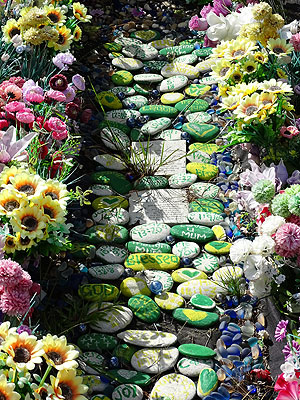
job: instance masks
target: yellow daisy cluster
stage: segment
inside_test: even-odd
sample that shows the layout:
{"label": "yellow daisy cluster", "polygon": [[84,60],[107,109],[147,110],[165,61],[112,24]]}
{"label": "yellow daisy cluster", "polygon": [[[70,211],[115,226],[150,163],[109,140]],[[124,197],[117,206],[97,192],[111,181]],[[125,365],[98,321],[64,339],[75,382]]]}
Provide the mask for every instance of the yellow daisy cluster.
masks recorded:
{"label": "yellow daisy cluster", "polygon": [[265,2],[258,3],[260,4],[255,4],[252,10],[253,16],[257,22],[243,25],[239,33],[240,37],[246,38],[249,40],[258,40],[261,44],[265,46],[267,42],[270,38],[274,39],[279,37],[278,31],[283,27],[284,23],[284,19],[278,14],[272,14],[272,8],[269,4]]}
{"label": "yellow daisy cluster", "polygon": [[6,236],[4,251],[11,254],[17,250],[26,250],[37,244],[40,240],[44,240],[48,237],[47,233],[49,225],[54,227],[65,222],[66,208],[68,197],[68,192],[65,185],[57,181],[50,179],[46,181],[39,177],[39,175],[30,174],[25,170],[14,166],[4,168],[0,175],[0,216],[8,217],[13,233]]}
{"label": "yellow daisy cluster", "polygon": [[[57,51],[67,51],[70,47],[73,41],[80,41],[82,34],[81,28],[77,25],[81,22],[85,23],[90,21],[92,17],[87,14],[87,8],[79,2],[75,2],[67,8],[51,4],[40,7],[29,7],[21,8],[19,19],[9,19],[2,29],[5,41],[10,43],[15,35],[20,35],[26,44],[39,45],[46,42],[49,47],[53,47]],[[70,10],[71,15],[68,15]]]}

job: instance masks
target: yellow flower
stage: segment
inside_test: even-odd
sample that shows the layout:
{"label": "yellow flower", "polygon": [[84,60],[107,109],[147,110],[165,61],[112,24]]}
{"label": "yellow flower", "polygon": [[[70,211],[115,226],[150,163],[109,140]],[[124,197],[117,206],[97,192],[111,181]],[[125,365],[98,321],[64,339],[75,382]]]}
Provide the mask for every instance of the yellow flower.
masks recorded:
{"label": "yellow flower", "polygon": [[22,208],[22,209],[16,211],[13,215],[10,222],[13,228],[14,232],[20,232],[21,237],[24,238],[28,237],[30,239],[40,238],[41,239],[44,235],[43,229],[46,227],[48,220],[47,216],[44,215],[40,207],[35,204],[34,205],[30,205]]}
{"label": "yellow flower", "polygon": [[70,29],[63,25],[64,26],[58,27],[56,28],[58,32],[58,39],[56,42],[52,41],[49,41],[48,46],[54,48],[54,50],[59,51],[65,51],[69,49],[72,42],[73,37]]}
{"label": "yellow flower", "polygon": [[239,106],[233,112],[237,117],[238,118],[242,119],[246,122],[250,122],[251,120],[256,118],[258,117],[258,113],[260,110],[259,98],[259,94],[254,92],[251,96],[247,96],[243,99],[241,101]]}
{"label": "yellow flower", "polygon": [[21,31],[18,22],[14,19],[9,19],[6,23],[2,28],[2,30],[4,35],[4,39],[6,42],[10,42],[12,38],[16,35],[19,35]]}
{"label": "yellow flower", "polygon": [[11,235],[7,235],[5,241],[4,248],[4,252],[8,254],[13,253],[16,251],[17,242],[16,237]]}
{"label": "yellow flower", "polygon": [[238,95],[232,96],[232,95],[222,99],[221,108],[225,108],[228,110],[233,110],[237,108],[239,106],[241,98],[241,94],[239,97]]}
{"label": "yellow flower", "polygon": [[281,29],[284,25],[284,19],[278,14],[271,14],[267,19],[266,23],[270,26],[277,30]]}
{"label": "yellow flower", "polygon": [[75,18],[83,22],[89,22],[92,18],[92,16],[91,15],[87,15],[87,9],[85,6],[78,2],[74,3],[73,4],[73,14]]}
{"label": "yellow flower", "polygon": [[294,111],[295,109],[293,105],[289,103],[286,99],[283,99],[282,106],[283,109],[287,111]]}
{"label": "yellow flower", "polygon": [[254,53],[254,57],[255,61],[260,62],[258,63],[265,64],[268,60],[268,56],[265,52],[259,51]]}
{"label": "yellow flower", "polygon": [[30,174],[26,172],[23,172],[10,178],[11,185],[9,185],[9,188],[13,188],[20,193],[24,195],[29,199],[33,198],[34,196],[38,196],[44,188],[43,183],[45,182],[37,175]]}
{"label": "yellow flower", "polygon": [[16,245],[16,250],[20,251],[24,251],[31,248],[31,247],[36,246],[36,244],[34,240],[27,237],[22,238],[20,232],[17,232],[16,237],[16,241],[15,239]]}
{"label": "yellow flower", "polygon": [[52,399],[53,397],[54,392],[52,387],[50,385],[46,383],[41,387],[34,383],[33,384],[32,382],[31,387],[33,390],[33,394],[35,399],[39,400],[43,400],[47,398]]}
{"label": "yellow flower", "polygon": [[262,105],[262,109],[266,110],[271,108],[275,103],[277,99],[277,95],[275,93],[265,92],[264,92],[259,95],[259,101]]}
{"label": "yellow flower", "polygon": [[254,41],[250,41],[246,39],[242,38],[239,38],[234,41],[231,45],[229,45],[225,51],[224,55],[225,59],[234,60],[238,60],[245,57],[251,53],[251,51],[255,50],[257,47]]}
{"label": "yellow flower", "polygon": [[56,378],[54,376],[50,376],[50,381],[56,396],[60,399],[63,398],[69,400],[86,400],[86,398],[82,395],[87,392],[88,388],[87,386],[82,384],[82,377],[76,375],[76,369],[71,369],[69,370],[65,370],[59,371]]}
{"label": "yellow flower", "polygon": [[278,38],[279,39],[273,39],[271,38],[268,40],[267,47],[270,51],[271,54],[274,54],[279,56],[282,55],[286,55],[290,54],[293,50],[293,46],[292,45],[287,43],[286,40]]}
{"label": "yellow flower", "polygon": [[258,82],[255,81],[248,84],[244,83],[237,84],[236,86],[232,87],[231,92],[231,94],[241,94],[243,97],[251,94],[255,92],[258,88]]}
{"label": "yellow flower", "polygon": [[62,207],[65,207],[68,199],[68,195],[67,186],[57,180],[48,179],[44,184],[44,188],[41,193],[44,197],[49,196],[50,196],[52,200],[58,200],[58,201]]}
{"label": "yellow flower", "polygon": [[271,15],[272,13],[272,8],[269,4],[265,2],[260,2],[262,3],[256,4],[253,6],[252,11],[253,17],[257,20],[262,20]]}
{"label": "yellow flower", "polygon": [[52,25],[60,25],[64,23],[66,19],[63,9],[59,7],[55,7],[51,4],[52,5],[46,6],[45,5],[44,10],[46,14],[46,15],[50,20]]}
{"label": "yellow flower", "polygon": [[250,74],[254,73],[257,69],[257,63],[255,62],[253,57],[250,57],[243,65],[243,71],[248,74]]}
{"label": "yellow flower", "polygon": [[288,76],[284,70],[280,68],[277,68],[276,73],[277,71],[277,75],[279,79],[288,79]]}
{"label": "yellow flower", "polygon": [[32,27],[30,27],[30,28],[24,31],[23,36],[24,41],[31,44],[35,45],[39,45],[44,42],[44,38],[41,34],[41,33],[40,29]]}
{"label": "yellow flower", "polygon": [[240,71],[240,69],[237,65],[236,67],[233,71],[230,76],[230,78],[234,83],[238,83],[242,81],[243,77],[243,75]]}
{"label": "yellow flower", "polygon": [[221,59],[216,61],[216,65],[215,63],[212,67],[211,66],[212,72],[209,74],[213,77],[217,78],[219,81],[228,79],[229,76],[232,71],[231,66],[231,62],[223,59]]}
{"label": "yellow flower", "polygon": [[45,352],[44,357],[46,360],[47,364],[51,365],[58,370],[77,368],[78,364],[74,359],[78,357],[79,353],[72,345],[68,345],[67,341],[65,336],[57,337],[56,335],[52,336],[50,333],[42,339],[44,352]]}
{"label": "yellow flower", "polygon": [[13,190],[7,189],[5,189],[0,192],[0,215],[5,215],[10,216],[15,210],[20,208],[26,206],[27,202],[25,196],[20,193]]}
{"label": "yellow flower", "polygon": [[10,183],[10,179],[19,174],[25,172],[25,169],[21,168],[18,168],[14,166],[12,167],[4,167],[3,171],[0,174],[0,186],[8,185]]}
{"label": "yellow flower", "polygon": [[230,85],[225,84],[221,84],[221,82],[218,86],[219,91],[218,93],[218,97],[224,97],[228,96],[228,90],[230,89]]}
{"label": "yellow flower", "polygon": [[281,93],[292,93],[293,91],[292,87],[284,82],[278,81],[274,80],[276,79],[272,79],[268,81],[265,81],[259,84],[259,89],[263,90],[264,92]]}
{"label": "yellow flower", "polygon": [[228,45],[234,42],[234,40],[230,40],[232,41],[227,41],[219,44],[217,47],[212,49],[212,54],[211,52],[210,58],[222,58],[224,55],[226,48],[227,50]]}
{"label": "yellow flower", "polygon": [[17,328],[14,327],[10,328],[10,322],[8,321],[4,322],[0,325],[0,345],[2,344],[10,333],[15,333]]}
{"label": "yellow flower", "polygon": [[22,332],[21,334],[16,334],[12,333],[8,335],[6,339],[2,345],[2,349],[9,355],[7,359],[7,365],[20,371],[27,369],[29,370],[33,370],[36,364],[42,364],[42,358],[41,358],[44,354],[43,345],[42,341],[37,341],[37,339],[34,335],[30,335],[26,332]]}
{"label": "yellow flower", "polygon": [[38,201],[38,205],[39,204],[48,220],[48,222],[55,226],[56,225],[65,221],[64,215],[65,213],[60,204],[57,200],[52,200],[50,196],[46,196],[46,197]]}
{"label": "yellow flower", "polygon": [[42,25],[49,25],[51,21],[50,20],[46,15],[45,11],[43,9],[36,7],[32,7],[29,11],[22,16],[18,21],[22,31],[30,28],[31,27],[36,27]]}
{"label": "yellow flower", "polygon": [[76,26],[73,32],[74,40],[75,41],[80,41],[80,40],[82,36],[82,31],[80,27],[78,26]]}
{"label": "yellow flower", "polygon": [[2,373],[0,376],[0,398],[4,400],[19,400],[21,396],[20,395],[20,394],[14,391],[15,387],[15,384],[13,383],[8,382],[6,376]]}
{"label": "yellow flower", "polygon": [[50,26],[45,26],[41,29],[40,30],[40,34],[44,41],[54,41],[54,42],[58,40],[59,36],[59,35],[56,29],[55,29]]}

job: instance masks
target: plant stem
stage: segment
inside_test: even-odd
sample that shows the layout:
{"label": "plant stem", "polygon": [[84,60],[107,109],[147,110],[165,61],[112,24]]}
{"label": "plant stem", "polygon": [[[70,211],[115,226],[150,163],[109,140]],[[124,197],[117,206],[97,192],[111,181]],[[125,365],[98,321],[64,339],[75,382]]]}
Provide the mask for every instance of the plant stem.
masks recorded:
{"label": "plant stem", "polygon": [[50,365],[48,365],[47,369],[39,385],[39,389],[40,388],[44,385],[46,379],[50,372],[52,368],[52,366]]}

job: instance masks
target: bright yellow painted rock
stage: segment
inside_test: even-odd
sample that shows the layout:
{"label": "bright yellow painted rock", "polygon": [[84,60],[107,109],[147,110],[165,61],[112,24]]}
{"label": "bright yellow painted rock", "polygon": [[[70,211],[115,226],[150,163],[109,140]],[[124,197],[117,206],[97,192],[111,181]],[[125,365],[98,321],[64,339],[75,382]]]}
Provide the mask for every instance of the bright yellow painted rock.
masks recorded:
{"label": "bright yellow painted rock", "polygon": [[138,253],[129,255],[125,262],[125,268],[130,268],[135,271],[139,271],[152,269],[157,270],[170,270],[178,268],[180,261],[179,257],[171,254],[155,253],[152,254],[148,253]]}
{"label": "bright yellow painted rock", "polygon": [[218,240],[225,240],[226,238],[226,233],[223,227],[219,225],[216,225],[211,228],[213,231],[215,235]]}
{"label": "bright yellow painted rock", "polygon": [[130,277],[123,280],[120,286],[121,293],[126,297],[130,298],[131,297],[139,294],[143,294],[149,296],[150,296],[151,292],[147,286],[146,282],[142,279],[137,277]]}
{"label": "bright yellow painted rock", "polygon": [[186,168],[188,172],[195,174],[202,180],[208,181],[209,180],[217,176],[218,172],[218,167],[212,164],[191,162],[187,164]]}
{"label": "bright yellow painted rock", "polygon": [[164,104],[168,105],[170,104],[174,104],[182,100],[183,100],[184,96],[182,93],[172,92],[174,93],[166,93],[161,96],[161,103]]}
{"label": "bright yellow painted rock", "polygon": [[199,150],[204,152],[208,154],[211,154],[218,151],[219,150],[219,146],[215,144],[207,143],[194,143],[189,146],[189,150]]}
{"label": "bright yellow painted rock", "polygon": [[168,310],[173,310],[183,306],[184,304],[184,298],[179,295],[175,293],[169,292],[167,292],[160,295],[154,296],[154,300],[161,309]]}
{"label": "bright yellow painted rock", "polygon": [[180,268],[172,273],[172,278],[174,282],[180,283],[185,282],[196,279],[207,279],[207,275],[203,272],[193,268]]}

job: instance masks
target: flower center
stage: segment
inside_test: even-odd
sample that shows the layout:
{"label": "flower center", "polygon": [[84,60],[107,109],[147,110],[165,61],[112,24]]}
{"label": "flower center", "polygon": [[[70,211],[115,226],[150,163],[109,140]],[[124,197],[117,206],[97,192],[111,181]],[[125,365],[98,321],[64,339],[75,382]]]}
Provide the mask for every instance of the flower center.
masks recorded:
{"label": "flower center", "polygon": [[21,347],[15,349],[15,356],[13,359],[15,362],[20,363],[27,363],[31,358],[30,352],[25,348]]}
{"label": "flower center", "polygon": [[12,28],[9,33],[10,38],[12,38],[16,35],[20,34],[20,30],[19,29],[15,27],[16,28]]}
{"label": "flower center", "polygon": [[59,198],[57,194],[53,192],[47,192],[46,191],[45,196],[49,196],[53,199],[51,200],[59,200]]}
{"label": "flower center", "polygon": [[63,396],[65,400],[72,400],[73,397],[73,393],[71,388],[67,384],[62,382],[58,385],[60,388],[62,392],[62,396]]}
{"label": "flower center", "polygon": [[61,365],[63,363],[63,359],[61,355],[57,352],[53,351],[49,351],[51,352],[46,353],[49,359],[53,361],[55,365]]}
{"label": "flower center", "polygon": [[31,216],[25,216],[22,220],[22,225],[24,225],[27,231],[35,231],[38,226],[38,221],[35,217],[30,215]]}
{"label": "flower center", "polygon": [[247,108],[245,112],[246,115],[249,116],[250,116],[255,113],[258,109],[258,107],[253,105],[248,107]]}
{"label": "flower center", "polygon": [[9,200],[11,201],[7,201],[4,205],[5,210],[10,212],[11,211],[19,207],[20,204],[15,200]]}
{"label": "flower center", "polygon": [[32,185],[28,184],[26,184],[21,186],[17,189],[21,192],[25,193],[27,195],[33,195],[35,193],[35,189]]}
{"label": "flower center", "polygon": [[248,65],[246,69],[247,71],[248,72],[252,72],[256,69],[255,68],[253,65],[249,65],[249,67]]}
{"label": "flower center", "polygon": [[233,56],[241,56],[245,54],[245,51],[244,51],[240,49],[240,50],[235,51],[233,54]]}
{"label": "flower center", "polygon": [[274,53],[277,54],[281,54],[286,52],[282,49],[283,48],[278,47],[274,47],[273,50]]}
{"label": "flower center", "polygon": [[0,400],[6,400],[6,398],[5,393],[4,395],[1,391],[0,394]]}
{"label": "flower center", "polygon": [[269,100],[265,100],[261,103],[264,105],[270,104],[273,103]]}
{"label": "flower center", "polygon": [[58,15],[56,13],[52,12],[53,13],[50,13],[47,15],[50,20],[54,23],[60,22],[58,21],[60,20]]}
{"label": "flower center", "polygon": [[225,67],[221,69],[220,72],[220,76],[222,76],[226,75],[227,71],[228,73],[229,67]]}
{"label": "flower center", "polygon": [[281,87],[279,86],[271,86],[269,89],[269,90],[274,91],[281,90]]}
{"label": "flower center", "polygon": [[14,247],[15,245],[14,240],[12,238],[8,238],[5,243],[6,245],[6,246],[10,247]]}
{"label": "flower center", "polygon": [[27,246],[30,242],[30,238],[26,237],[24,238],[20,238],[20,243],[25,246]]}
{"label": "flower center", "polygon": [[44,206],[44,214],[48,215],[50,218],[54,218],[55,216],[55,215],[52,209]]}
{"label": "flower center", "polygon": [[61,34],[59,34],[59,39],[58,37],[57,43],[62,45],[63,44],[65,43],[65,37]]}

